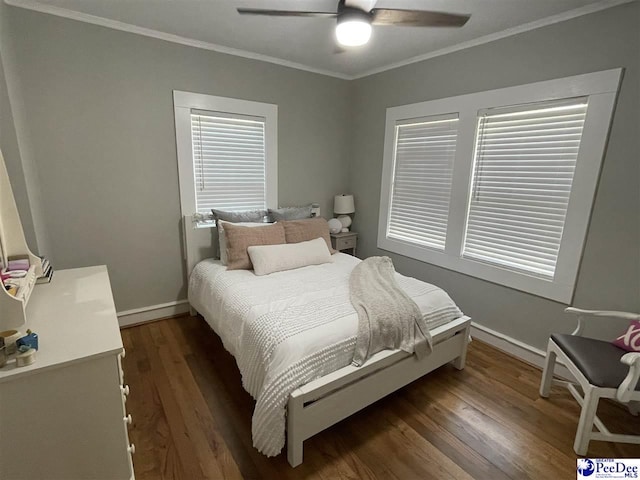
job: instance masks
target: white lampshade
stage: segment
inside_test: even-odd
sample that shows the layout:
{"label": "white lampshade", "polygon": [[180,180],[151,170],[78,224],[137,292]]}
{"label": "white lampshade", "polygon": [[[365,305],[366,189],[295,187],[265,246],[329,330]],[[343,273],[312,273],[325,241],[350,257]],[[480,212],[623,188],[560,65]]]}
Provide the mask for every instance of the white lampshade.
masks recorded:
{"label": "white lampshade", "polygon": [[353,195],[340,194],[334,197],[334,212],[338,214],[350,214],[355,212],[354,199]]}

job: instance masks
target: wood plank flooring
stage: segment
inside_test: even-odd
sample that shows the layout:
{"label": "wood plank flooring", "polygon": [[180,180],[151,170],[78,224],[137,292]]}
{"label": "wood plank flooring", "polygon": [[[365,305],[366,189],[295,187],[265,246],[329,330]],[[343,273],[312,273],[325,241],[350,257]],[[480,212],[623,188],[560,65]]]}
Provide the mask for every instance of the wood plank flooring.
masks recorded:
{"label": "wood plank flooring", "polygon": [[[125,377],[132,390],[126,405],[134,420],[129,434],[136,447],[134,466],[137,480],[182,479],[427,479],[575,479],[576,457],[572,448],[579,412],[577,404],[564,388],[554,387],[549,401],[538,397],[539,370],[478,341],[471,343],[466,369],[459,372],[448,364],[305,442],[304,463],[293,470],[283,454],[270,459],[257,452],[251,443],[251,419],[254,402],[242,388],[240,374],[233,359],[201,317],[181,317],[124,329],[122,334],[127,354],[124,360]],[[640,420],[615,403],[602,402],[599,414],[613,431],[640,434]],[[640,457],[640,446],[592,442],[588,455],[595,457]]]}

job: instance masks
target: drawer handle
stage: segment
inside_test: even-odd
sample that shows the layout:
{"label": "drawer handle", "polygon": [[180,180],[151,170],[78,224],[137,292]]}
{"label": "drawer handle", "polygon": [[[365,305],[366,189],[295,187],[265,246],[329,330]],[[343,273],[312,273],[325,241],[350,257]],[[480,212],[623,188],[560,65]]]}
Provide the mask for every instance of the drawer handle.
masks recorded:
{"label": "drawer handle", "polygon": [[132,415],[130,414],[126,415],[128,416],[123,417],[124,422],[128,425],[131,425],[132,423]]}
{"label": "drawer handle", "polygon": [[128,448],[128,452],[132,455],[135,454],[135,446],[132,442]]}
{"label": "drawer handle", "polygon": [[126,386],[121,386],[121,391],[124,396],[128,396],[130,392],[130,389],[128,385],[124,385]]}
{"label": "drawer handle", "polygon": [[121,353],[119,354],[122,359],[124,359],[126,355],[126,350],[123,348]]}

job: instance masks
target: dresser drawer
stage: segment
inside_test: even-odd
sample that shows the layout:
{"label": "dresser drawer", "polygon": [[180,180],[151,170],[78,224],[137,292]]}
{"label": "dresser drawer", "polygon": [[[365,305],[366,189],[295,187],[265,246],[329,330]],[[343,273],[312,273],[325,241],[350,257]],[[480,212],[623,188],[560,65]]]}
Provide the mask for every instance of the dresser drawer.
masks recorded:
{"label": "dresser drawer", "polygon": [[[130,455],[128,433],[128,417],[123,404],[119,381],[118,362],[115,354],[85,359],[47,370],[45,374],[36,374],[18,378],[14,381],[3,383],[0,389],[0,417],[2,421],[2,433],[0,437],[0,479],[117,479],[129,480],[133,478],[132,460]],[[25,417],[31,426],[37,426],[38,435],[33,434],[33,429],[25,427]]]}
{"label": "dresser drawer", "polygon": [[350,249],[355,247],[356,245],[356,237],[354,236],[348,236],[350,237],[336,238],[335,241],[335,249],[337,250]]}

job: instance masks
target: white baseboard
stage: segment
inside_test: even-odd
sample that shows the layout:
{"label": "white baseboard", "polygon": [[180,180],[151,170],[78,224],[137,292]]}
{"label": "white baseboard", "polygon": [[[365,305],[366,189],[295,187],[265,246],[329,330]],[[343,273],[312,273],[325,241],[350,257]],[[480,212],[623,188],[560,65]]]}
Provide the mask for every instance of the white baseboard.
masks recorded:
{"label": "white baseboard", "polygon": [[155,305],[129,310],[117,313],[120,328],[124,327],[156,320],[162,318],[168,317],[185,313],[189,311],[189,307],[188,300],[184,300],[176,301]]}
{"label": "white baseboard", "polygon": [[[546,355],[546,352],[530,345],[474,322],[472,322],[471,332],[471,336],[500,350],[539,368],[543,368]],[[555,374],[565,379],[573,379],[573,377],[567,368],[558,361],[556,363]]]}

